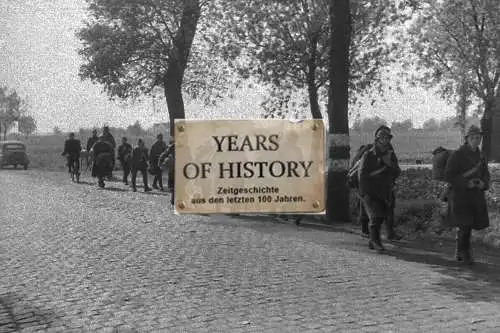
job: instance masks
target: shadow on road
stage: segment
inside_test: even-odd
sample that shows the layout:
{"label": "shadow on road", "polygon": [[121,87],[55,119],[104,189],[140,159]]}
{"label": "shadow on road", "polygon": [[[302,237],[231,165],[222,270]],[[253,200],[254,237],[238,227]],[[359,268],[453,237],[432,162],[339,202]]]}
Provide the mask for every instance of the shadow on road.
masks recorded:
{"label": "shadow on road", "polygon": [[96,185],[97,187],[97,183],[89,182],[90,181],[85,181],[79,180],[81,181],[77,184],[88,185]]}
{"label": "shadow on road", "polygon": [[[285,217],[279,217],[276,215],[251,215],[229,214],[225,215],[229,221],[233,221],[241,226],[247,225],[248,226],[252,225],[252,222],[257,222],[260,224],[264,223],[269,226],[269,229],[276,229],[276,225],[289,225],[296,229],[294,216],[288,215]],[[329,225],[318,223],[312,224],[307,222],[312,218],[310,217],[302,218],[299,227],[298,225],[299,230],[306,232],[309,230],[313,231],[322,230],[333,232],[345,232],[352,233],[351,229],[346,226],[351,225],[347,223],[343,224],[341,223],[334,225]],[[242,224],[237,222],[245,221],[248,223]],[[228,224],[228,221],[223,222]]]}
{"label": "shadow on road", "polygon": [[130,190],[128,189],[115,187],[111,187],[105,186],[103,190],[117,192],[129,192]]}
{"label": "shadow on road", "polygon": [[[427,265],[430,269],[443,275],[442,279],[431,287],[438,293],[452,295],[458,299],[471,302],[500,302],[500,255],[478,244],[474,244],[474,256],[477,261],[475,265],[467,266],[454,260],[454,241],[443,242],[426,239],[415,239],[399,242],[383,241],[388,250],[386,255],[404,261]],[[266,215],[235,215],[214,216],[205,222],[201,220],[198,222],[252,229],[267,234],[296,237],[318,244],[338,247],[371,255],[378,255],[367,248],[367,240],[360,237],[353,230],[353,224],[348,224],[331,226],[318,224],[304,224],[297,227],[293,223],[293,218],[288,221],[278,219],[274,216]],[[325,232],[318,235],[317,230]]]}
{"label": "shadow on road", "polygon": [[147,195],[160,196],[170,196],[170,193],[168,192],[161,192],[153,190],[154,191],[146,192],[142,192]]}
{"label": "shadow on road", "polygon": [[24,329],[31,327],[38,327],[43,326],[47,328],[51,327],[55,321],[55,314],[52,312],[44,309],[32,307],[28,302],[25,302],[21,296],[13,293],[8,293],[4,294],[0,294],[0,328],[1,332],[19,332]]}
{"label": "shadow on road", "polygon": [[474,254],[476,261],[474,265],[469,266],[459,262],[454,259],[454,248],[449,244],[445,244],[439,252],[426,249],[425,241],[420,242],[420,249],[417,249],[413,246],[408,246],[402,245],[393,249],[387,254],[401,260],[429,265],[435,271],[445,276],[434,287],[437,293],[454,294],[456,298],[471,302],[500,302],[500,257],[485,252],[486,250],[478,246]]}

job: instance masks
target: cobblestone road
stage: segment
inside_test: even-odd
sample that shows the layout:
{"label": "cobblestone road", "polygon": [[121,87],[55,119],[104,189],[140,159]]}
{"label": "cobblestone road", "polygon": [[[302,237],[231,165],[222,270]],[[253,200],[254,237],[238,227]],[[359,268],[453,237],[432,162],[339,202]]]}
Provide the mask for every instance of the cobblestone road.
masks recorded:
{"label": "cobblestone road", "polygon": [[457,266],[443,254],[404,246],[389,246],[389,255],[378,255],[369,251],[359,236],[339,231],[327,231],[258,219],[221,217],[175,216],[168,204],[169,196],[159,193],[133,193],[120,183],[108,183],[107,188],[101,191],[88,176],[81,185],[72,184],[65,174],[34,171],[0,170],[0,332],[318,332],[500,332],[500,269],[497,263],[486,257],[474,269]]}

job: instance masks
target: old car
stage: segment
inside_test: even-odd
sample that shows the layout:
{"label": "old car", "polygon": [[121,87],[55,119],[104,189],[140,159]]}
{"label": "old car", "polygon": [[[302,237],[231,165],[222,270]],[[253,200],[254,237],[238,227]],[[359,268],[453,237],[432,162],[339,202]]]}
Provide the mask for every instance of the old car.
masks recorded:
{"label": "old car", "polygon": [[26,147],[24,143],[20,141],[14,141],[0,141],[0,165],[2,168],[7,165],[13,165],[15,169],[18,165],[22,165],[26,171],[29,164],[29,160],[26,151]]}

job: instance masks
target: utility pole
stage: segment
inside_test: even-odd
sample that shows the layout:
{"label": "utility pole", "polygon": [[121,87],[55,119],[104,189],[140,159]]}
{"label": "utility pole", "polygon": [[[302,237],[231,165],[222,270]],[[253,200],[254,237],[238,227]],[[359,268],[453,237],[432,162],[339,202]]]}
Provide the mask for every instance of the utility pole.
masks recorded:
{"label": "utility pole", "polygon": [[330,46],[330,56],[328,104],[329,130],[327,146],[328,150],[328,175],[327,198],[327,213],[328,223],[332,224],[336,222],[346,222],[350,220],[349,189],[345,182],[349,165],[350,154],[348,114],[348,92],[350,63],[349,58],[349,51],[351,35],[350,0],[330,0],[329,12],[331,41]]}

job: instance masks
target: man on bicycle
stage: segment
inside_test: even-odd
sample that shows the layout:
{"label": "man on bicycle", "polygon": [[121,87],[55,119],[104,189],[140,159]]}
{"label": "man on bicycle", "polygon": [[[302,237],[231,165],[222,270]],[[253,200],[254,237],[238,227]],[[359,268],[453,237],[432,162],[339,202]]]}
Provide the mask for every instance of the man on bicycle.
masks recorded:
{"label": "man on bicycle", "polygon": [[67,160],[68,171],[70,174],[73,170],[73,166],[77,174],[79,171],[79,165],[80,153],[82,149],[81,145],[80,140],[75,139],[75,135],[72,131],[69,135],[69,139],[65,141],[64,148],[64,152],[63,150],[62,156],[66,156]]}

